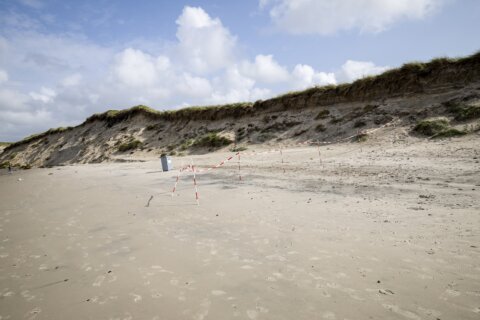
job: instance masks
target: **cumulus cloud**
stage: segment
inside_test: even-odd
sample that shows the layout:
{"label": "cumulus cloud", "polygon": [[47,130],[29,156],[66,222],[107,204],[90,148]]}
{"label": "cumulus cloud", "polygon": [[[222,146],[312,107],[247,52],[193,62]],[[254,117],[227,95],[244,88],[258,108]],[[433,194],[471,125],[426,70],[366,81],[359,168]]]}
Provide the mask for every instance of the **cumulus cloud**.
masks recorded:
{"label": "cumulus cloud", "polygon": [[128,48],[116,55],[113,70],[117,78],[123,83],[129,86],[135,87],[150,86],[156,82],[160,72],[162,72],[168,69],[170,63],[168,57],[162,56],[155,58],[141,51],[130,48]]}
{"label": "cumulus cloud", "polygon": [[260,0],[259,4],[261,8],[269,8],[270,17],[278,28],[292,34],[312,34],[329,35],[345,30],[358,29],[362,32],[380,32],[388,28],[393,24],[404,19],[421,19],[429,15],[441,6],[445,0],[338,0],[334,1],[328,0]]}
{"label": "cumulus cloud", "polygon": [[43,7],[44,6],[43,2],[42,2],[38,0],[19,0],[19,2],[27,6],[32,8],[39,9]]}
{"label": "cumulus cloud", "polygon": [[8,80],[8,73],[4,70],[0,69],[0,86],[2,83],[6,83]]}
{"label": "cumulus cloud", "polygon": [[41,87],[41,89],[37,92],[30,92],[29,96],[31,96],[33,100],[38,101],[45,103],[47,103],[52,102],[55,98],[57,94],[53,89],[45,87]]}
{"label": "cumulus cloud", "polygon": [[317,85],[323,85],[336,84],[336,78],[334,73],[316,72],[310,65],[297,64],[294,68],[292,74],[292,84],[295,89],[302,89]]}
{"label": "cumulus cloud", "polygon": [[234,50],[236,43],[236,38],[230,34],[229,30],[224,27],[218,18],[213,19],[201,8],[190,7],[186,6],[176,22],[178,26],[176,35],[179,42],[177,48],[179,54],[190,69],[198,73],[207,73],[212,72],[227,66],[233,62],[234,58]]}
{"label": "cumulus cloud", "polygon": [[357,61],[347,60],[342,66],[340,71],[337,76],[341,82],[350,82],[363,77],[375,75],[379,74],[389,69],[389,67],[385,66],[376,66],[373,62]]}
{"label": "cumulus cloud", "polygon": [[65,87],[73,87],[77,86],[81,83],[82,79],[82,75],[78,73],[76,73],[74,74],[68,75],[68,76],[64,78],[61,82],[61,85]]}
{"label": "cumulus cloud", "polygon": [[8,88],[0,88],[0,111],[10,110],[11,111],[22,111],[27,109],[27,103],[29,99],[28,95],[22,93],[12,89]]}
{"label": "cumulus cloud", "polygon": [[274,59],[272,55],[256,55],[254,63],[247,61],[243,62],[242,67],[244,73],[252,78],[256,79],[261,82],[270,83],[284,82],[289,79],[289,74],[286,68],[282,66],[276,61]]}
{"label": "cumulus cloud", "polygon": [[[8,28],[0,28],[0,124],[0,140],[17,140],[27,135],[53,127],[78,124],[91,114],[109,109],[127,108],[139,104],[145,104],[159,109],[185,105],[197,105],[216,104],[265,99],[289,90],[353,80],[359,77],[380,72],[385,69],[370,62],[348,61],[336,72],[323,72],[305,64],[289,67],[276,60],[272,54],[258,54],[253,57],[237,56],[236,52],[240,52],[236,39],[218,18],[213,18],[201,8],[185,7],[177,20],[177,40],[165,47],[160,47],[154,43],[147,45],[131,44],[127,47],[105,46],[98,45],[82,35],[49,33],[38,27],[42,23],[34,19],[27,24],[19,24],[18,19],[13,19]],[[264,5],[272,5],[276,0],[265,1]]]}

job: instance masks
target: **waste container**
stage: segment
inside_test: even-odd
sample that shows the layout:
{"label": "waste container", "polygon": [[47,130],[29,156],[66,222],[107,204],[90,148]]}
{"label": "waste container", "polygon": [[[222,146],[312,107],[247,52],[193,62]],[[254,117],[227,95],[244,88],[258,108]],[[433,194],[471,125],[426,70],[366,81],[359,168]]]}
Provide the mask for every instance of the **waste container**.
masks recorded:
{"label": "waste container", "polygon": [[166,155],[162,155],[160,159],[161,159],[162,169],[164,171],[168,171],[173,169],[173,167],[171,159]]}

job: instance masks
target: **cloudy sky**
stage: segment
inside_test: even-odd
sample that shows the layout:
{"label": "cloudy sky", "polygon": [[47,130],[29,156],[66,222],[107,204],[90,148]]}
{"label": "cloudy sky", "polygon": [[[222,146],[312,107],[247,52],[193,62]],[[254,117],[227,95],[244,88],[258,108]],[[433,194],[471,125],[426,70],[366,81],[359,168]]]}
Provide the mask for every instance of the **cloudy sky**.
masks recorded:
{"label": "cloudy sky", "polygon": [[0,141],[16,141],[28,135],[54,127],[79,124],[92,113],[144,104],[160,110],[177,108],[190,105],[205,105],[265,99],[283,92],[302,89],[312,86],[348,82],[366,75],[375,74],[413,60],[424,60],[444,56],[454,57],[472,54],[480,49],[478,33],[480,29],[480,0],[196,0],[188,1],[155,0],[147,1],[119,0],[115,1],[97,0],[72,1],[62,0],[0,0]]}

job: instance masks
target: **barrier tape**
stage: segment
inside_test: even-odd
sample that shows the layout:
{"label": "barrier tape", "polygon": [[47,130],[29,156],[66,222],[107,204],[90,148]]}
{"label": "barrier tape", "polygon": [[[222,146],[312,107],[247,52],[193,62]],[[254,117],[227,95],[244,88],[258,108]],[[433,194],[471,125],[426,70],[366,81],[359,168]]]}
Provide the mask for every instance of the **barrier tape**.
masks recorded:
{"label": "barrier tape", "polygon": [[[260,152],[238,152],[222,161],[216,165],[210,167],[202,170],[198,170],[193,164],[193,162],[189,165],[180,168],[178,173],[176,179],[174,187],[172,191],[172,198],[175,192],[182,173],[188,170],[188,171],[193,172],[193,182],[195,189],[195,198],[197,202],[197,205],[199,205],[199,197],[197,183],[196,178],[196,174],[200,173],[204,173],[220,167],[230,161],[236,156],[238,159],[238,172],[239,180],[242,181],[241,170],[241,155],[259,155],[280,152],[282,166],[284,162],[283,152],[282,148],[272,150]],[[332,144],[341,142],[349,140],[361,134],[370,134],[381,129],[389,126],[396,123],[397,119],[390,122],[382,126],[369,130],[364,130],[357,132],[357,134],[344,138],[333,141],[310,141],[300,142],[296,145],[308,145],[317,146],[319,159],[319,163],[322,164],[320,146]],[[285,167],[283,170],[285,174]]]}
{"label": "barrier tape", "polygon": [[193,180],[195,191],[195,197],[197,204],[198,206],[199,204],[199,197],[197,185],[196,180],[195,167],[192,163],[193,176]]}

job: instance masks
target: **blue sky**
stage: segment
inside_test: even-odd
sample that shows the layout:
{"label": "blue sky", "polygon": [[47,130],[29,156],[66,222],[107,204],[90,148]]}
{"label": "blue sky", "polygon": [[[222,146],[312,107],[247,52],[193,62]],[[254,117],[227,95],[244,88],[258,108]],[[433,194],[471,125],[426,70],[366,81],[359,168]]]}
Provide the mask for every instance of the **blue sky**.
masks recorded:
{"label": "blue sky", "polygon": [[15,141],[27,135],[54,127],[79,124],[92,113],[144,104],[160,110],[192,105],[205,105],[265,99],[283,92],[303,89],[311,86],[349,82],[367,75],[375,74],[413,60],[426,60],[442,56],[456,57],[472,54],[480,49],[477,32],[480,28],[480,0],[309,0],[179,1],[126,1],[1,0],[0,8],[0,141]]}

